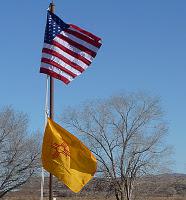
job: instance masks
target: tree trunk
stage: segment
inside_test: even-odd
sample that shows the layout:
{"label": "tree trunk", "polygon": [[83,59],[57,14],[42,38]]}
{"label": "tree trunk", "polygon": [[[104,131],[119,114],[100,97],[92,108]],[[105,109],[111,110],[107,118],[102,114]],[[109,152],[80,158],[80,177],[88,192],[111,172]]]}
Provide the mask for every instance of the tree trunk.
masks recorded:
{"label": "tree trunk", "polygon": [[125,199],[125,195],[124,192],[121,192],[121,200],[124,200]]}
{"label": "tree trunk", "polygon": [[131,200],[132,198],[132,187],[129,187],[127,183],[125,183],[125,187],[126,197],[127,200]]}
{"label": "tree trunk", "polygon": [[131,191],[129,186],[128,183],[125,183],[125,187],[126,197],[127,200],[131,200]]}
{"label": "tree trunk", "polygon": [[116,200],[120,200],[119,195],[119,193],[117,189],[115,187],[115,194]]}

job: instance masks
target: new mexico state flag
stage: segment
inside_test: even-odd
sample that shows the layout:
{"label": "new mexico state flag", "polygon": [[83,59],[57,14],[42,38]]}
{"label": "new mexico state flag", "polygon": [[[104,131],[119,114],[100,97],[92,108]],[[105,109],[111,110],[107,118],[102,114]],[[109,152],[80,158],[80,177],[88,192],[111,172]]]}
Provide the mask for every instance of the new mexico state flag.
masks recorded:
{"label": "new mexico state flag", "polygon": [[73,135],[50,119],[48,119],[47,125],[45,130],[42,148],[42,163],[45,170],[46,170],[55,176],[71,189],[74,192],[79,192],[82,188],[93,176],[96,171],[96,166],[97,162],[95,157],[85,145]]}

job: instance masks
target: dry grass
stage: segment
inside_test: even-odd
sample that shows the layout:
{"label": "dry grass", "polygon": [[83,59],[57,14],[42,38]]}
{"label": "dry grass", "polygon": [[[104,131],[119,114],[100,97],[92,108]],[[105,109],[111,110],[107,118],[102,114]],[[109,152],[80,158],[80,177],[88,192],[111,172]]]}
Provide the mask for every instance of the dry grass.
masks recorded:
{"label": "dry grass", "polygon": [[[56,200],[103,200],[106,198],[102,197],[60,197],[62,198],[58,197],[57,196]],[[36,198],[37,197],[33,198],[35,197],[8,197],[3,199],[4,200],[40,200],[40,197]],[[113,198],[107,198],[107,200],[116,200]],[[45,196],[44,200],[48,200],[48,196],[47,199]]]}
{"label": "dry grass", "polygon": [[[102,197],[93,197],[87,196],[89,197],[56,197],[56,200],[115,200],[115,198],[113,197],[108,198]],[[186,200],[186,197],[182,197],[176,196],[178,197],[141,197],[134,199],[137,200]],[[40,200],[40,197],[32,197],[26,196],[22,197],[18,196],[20,197],[5,197],[1,200]],[[46,197],[45,196],[44,200],[48,200],[50,198]]]}

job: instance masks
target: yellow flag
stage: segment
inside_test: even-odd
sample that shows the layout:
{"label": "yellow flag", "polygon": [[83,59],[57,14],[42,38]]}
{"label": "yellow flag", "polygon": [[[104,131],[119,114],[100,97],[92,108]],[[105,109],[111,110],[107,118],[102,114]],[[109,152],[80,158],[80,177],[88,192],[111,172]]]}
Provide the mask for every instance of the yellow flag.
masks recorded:
{"label": "yellow flag", "polygon": [[93,177],[96,170],[97,162],[95,157],[85,145],[78,139],[66,130],[60,126],[50,119],[48,119],[47,125],[45,130],[42,148],[42,163],[45,170],[46,170],[55,176],[71,189],[74,192],[79,192],[86,183]]}

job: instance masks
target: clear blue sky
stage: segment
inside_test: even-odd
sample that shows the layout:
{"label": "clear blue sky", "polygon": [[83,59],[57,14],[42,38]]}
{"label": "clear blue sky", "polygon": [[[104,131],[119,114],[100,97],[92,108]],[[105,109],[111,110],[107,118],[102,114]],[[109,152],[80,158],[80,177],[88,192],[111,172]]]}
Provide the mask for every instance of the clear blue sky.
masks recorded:
{"label": "clear blue sky", "polygon": [[[129,92],[144,91],[161,97],[162,101],[162,106],[166,114],[165,118],[169,124],[169,136],[167,140],[169,144],[174,145],[175,154],[173,157],[175,161],[175,165],[173,169],[176,172],[186,173],[186,79],[186,0],[156,0],[152,1],[146,0],[135,0],[131,1],[121,0],[100,0],[89,1],[81,0],[75,1],[59,0],[55,0],[56,8],[56,13],[68,23],[72,23],[84,28],[103,38],[103,45],[98,53],[97,57],[90,68],[82,75],[74,80],[70,85],[66,86],[61,81],[55,81],[55,113],[56,119],[65,107],[70,105],[75,106],[88,99],[109,97],[110,95],[124,91]],[[1,19],[0,56],[1,54],[0,65],[1,72],[0,87],[1,95],[0,107],[7,105],[12,105],[15,109],[23,111],[28,113],[30,117],[30,129],[42,129],[43,125],[44,111],[45,75],[39,73],[39,69],[41,53],[46,17],[46,10],[50,1],[48,0],[34,0],[30,1],[20,0],[14,1],[2,1],[0,15]]]}

